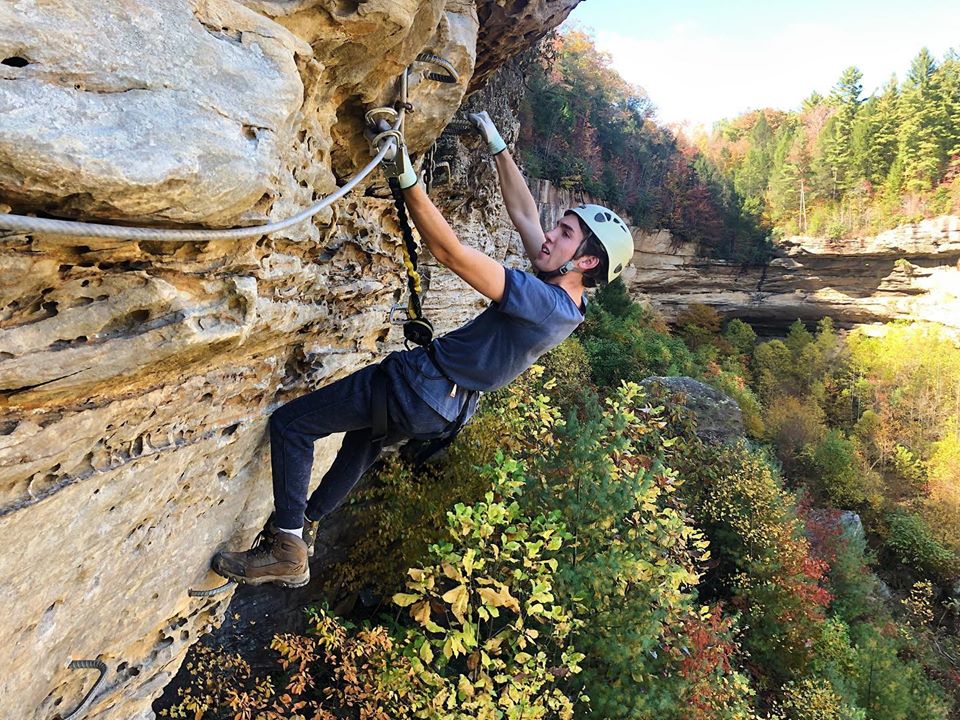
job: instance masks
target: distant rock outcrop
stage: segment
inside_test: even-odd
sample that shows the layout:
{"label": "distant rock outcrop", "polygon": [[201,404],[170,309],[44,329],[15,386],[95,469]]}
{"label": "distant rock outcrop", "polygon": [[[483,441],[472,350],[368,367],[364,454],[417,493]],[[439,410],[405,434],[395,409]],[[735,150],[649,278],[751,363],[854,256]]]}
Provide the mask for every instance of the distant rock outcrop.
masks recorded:
{"label": "distant rock outcrop", "polygon": [[933,321],[960,331],[960,217],[945,216],[904,226],[873,236],[841,241],[810,237],[787,237],[775,245],[775,256],[766,266],[750,267],[698,257],[695,244],[675,242],[669,232],[635,232],[634,270],[628,281],[632,295],[647,300],[671,321],[692,302],[710,305],[727,317],[738,317],[762,329],[781,329],[798,318],[810,322],[830,315],[840,327],[902,319]]}
{"label": "distant rock outcrop", "polygon": [[695,421],[695,432],[699,438],[710,443],[725,444],[733,443],[745,437],[745,432],[741,409],[736,401],[722,392],[706,384],[689,377],[651,376],[640,382],[643,386],[659,392],[666,391],[669,396],[693,414]]}

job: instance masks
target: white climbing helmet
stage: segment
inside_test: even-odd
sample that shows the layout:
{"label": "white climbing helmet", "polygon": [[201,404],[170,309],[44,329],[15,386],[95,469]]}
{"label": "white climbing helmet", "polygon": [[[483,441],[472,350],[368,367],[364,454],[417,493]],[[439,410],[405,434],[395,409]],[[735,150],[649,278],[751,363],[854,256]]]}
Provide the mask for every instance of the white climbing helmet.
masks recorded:
{"label": "white climbing helmet", "polygon": [[632,235],[628,226],[618,215],[606,207],[594,204],[581,204],[566,211],[572,213],[581,219],[598,239],[606,251],[608,259],[608,275],[607,282],[611,282],[621,273],[632,258],[634,253],[634,247]]}

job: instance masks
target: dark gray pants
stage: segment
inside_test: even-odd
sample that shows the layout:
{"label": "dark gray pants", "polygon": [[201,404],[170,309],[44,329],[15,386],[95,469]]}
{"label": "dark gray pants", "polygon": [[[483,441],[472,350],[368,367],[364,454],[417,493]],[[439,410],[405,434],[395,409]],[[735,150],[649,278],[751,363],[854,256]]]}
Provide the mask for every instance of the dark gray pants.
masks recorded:
{"label": "dark gray pants", "polygon": [[[369,366],[325,387],[291,401],[274,412],[270,419],[271,457],[276,526],[291,529],[302,526],[305,513],[310,519],[320,519],[338,506],[385,447],[408,438],[433,439],[453,431],[455,426],[423,401],[400,373],[396,354],[387,357],[379,366],[387,375],[387,408],[390,422],[386,439],[373,441],[371,403],[376,365]],[[345,432],[342,445],[333,463],[308,501],[307,493],[313,465],[314,441],[336,432]]]}

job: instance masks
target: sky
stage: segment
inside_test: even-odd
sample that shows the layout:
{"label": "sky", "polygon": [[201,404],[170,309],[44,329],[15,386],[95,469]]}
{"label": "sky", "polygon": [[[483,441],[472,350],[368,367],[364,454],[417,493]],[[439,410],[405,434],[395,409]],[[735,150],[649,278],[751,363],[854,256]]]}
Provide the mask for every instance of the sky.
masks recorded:
{"label": "sky", "polygon": [[864,98],[881,88],[895,72],[901,82],[920,48],[927,47],[938,61],[952,47],[960,52],[960,1],[918,0],[805,0],[797,3],[778,0],[676,0],[672,3],[604,0],[584,0],[574,10],[562,28],[574,27],[591,32],[599,49],[611,54],[614,68],[628,81],[643,88],[657,108],[657,119],[662,123],[712,126],[715,121],[761,107],[794,111],[814,91],[827,95],[845,68],[855,64],[863,73]]}

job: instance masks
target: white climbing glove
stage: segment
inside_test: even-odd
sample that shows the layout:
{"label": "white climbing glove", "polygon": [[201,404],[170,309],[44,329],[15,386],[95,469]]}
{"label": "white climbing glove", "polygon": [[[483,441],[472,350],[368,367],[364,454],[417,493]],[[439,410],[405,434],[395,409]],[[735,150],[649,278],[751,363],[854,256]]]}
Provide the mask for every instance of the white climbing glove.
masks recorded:
{"label": "white climbing glove", "polygon": [[412,187],[418,183],[418,174],[414,168],[407,152],[406,147],[401,140],[398,152],[394,154],[394,158],[390,161],[386,156],[381,163],[385,174],[388,178],[396,177],[401,189],[406,189]]}
{"label": "white climbing glove", "polygon": [[468,118],[478,131],[487,143],[491,154],[495,155],[507,149],[507,144],[503,139],[495,125],[486,111],[468,114]]}
{"label": "white climbing glove", "polygon": [[387,179],[396,178],[401,189],[406,189],[418,183],[418,175],[411,162],[404,143],[402,134],[398,131],[392,130],[390,124],[384,120],[379,120],[373,125],[369,125],[364,134],[371,143],[373,155],[378,153],[385,142],[390,142],[391,137],[394,140],[396,147],[385,155],[380,164]]}

